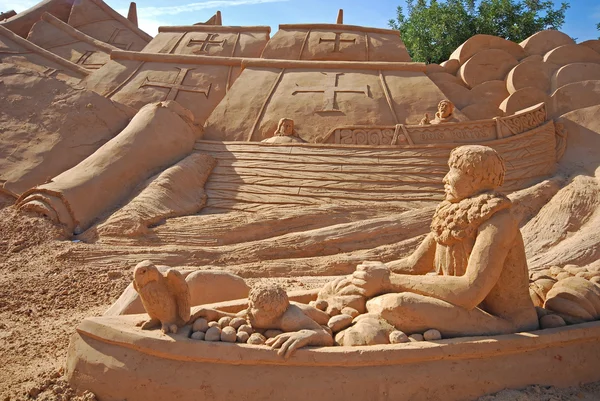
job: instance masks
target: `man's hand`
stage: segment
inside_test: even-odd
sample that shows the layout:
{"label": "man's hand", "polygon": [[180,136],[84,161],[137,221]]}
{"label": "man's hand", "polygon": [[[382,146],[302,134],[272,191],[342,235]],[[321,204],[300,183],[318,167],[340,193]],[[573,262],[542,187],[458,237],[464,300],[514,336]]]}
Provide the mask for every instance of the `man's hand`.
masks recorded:
{"label": "man's hand", "polygon": [[351,281],[353,285],[347,288],[367,298],[371,298],[377,295],[381,295],[390,289],[390,271],[386,265],[380,262],[366,261],[359,265],[358,264],[356,271],[353,273]]}
{"label": "man's hand", "polygon": [[200,318],[204,318],[208,321],[216,321],[220,319],[223,315],[223,313],[215,309],[202,307],[198,309],[197,309],[193,315],[191,316],[190,321],[192,324],[196,319]]}
{"label": "man's hand", "polygon": [[270,345],[272,349],[279,349],[278,354],[280,356],[284,356],[287,360],[296,350],[309,344],[312,338],[315,334],[315,332],[310,330],[300,330],[300,331],[281,334],[273,338],[267,339],[266,345]]}

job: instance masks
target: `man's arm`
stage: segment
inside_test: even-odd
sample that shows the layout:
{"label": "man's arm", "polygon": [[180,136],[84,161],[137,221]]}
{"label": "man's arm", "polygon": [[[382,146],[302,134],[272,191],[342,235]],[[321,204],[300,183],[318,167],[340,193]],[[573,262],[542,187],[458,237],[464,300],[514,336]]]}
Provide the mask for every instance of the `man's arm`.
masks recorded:
{"label": "man's arm", "polygon": [[485,299],[498,280],[502,271],[506,257],[514,241],[518,228],[516,221],[512,217],[507,209],[496,214],[481,226],[471,253],[465,275],[461,276],[417,276],[393,274],[390,277],[389,292],[410,292],[433,297],[470,310],[476,307]]}
{"label": "man's arm", "polygon": [[386,266],[394,273],[416,275],[426,274],[434,269],[434,263],[436,244],[432,233],[429,233],[425,238],[417,249],[408,257],[399,260],[386,263]]}
{"label": "man's arm", "polygon": [[237,313],[231,313],[225,312],[210,308],[199,308],[190,318],[189,322],[193,322],[199,318],[204,318],[208,321],[217,321],[223,317],[233,317],[231,318],[240,317],[244,317],[245,319],[247,313],[245,309]]}
{"label": "man's arm", "polygon": [[290,305],[284,314],[281,319],[281,329],[284,333],[268,340],[266,344],[271,346],[274,349],[279,349],[278,354],[287,358],[293,354],[298,349],[302,347],[311,345],[316,346],[333,346],[333,338],[323,327],[302,312],[300,308],[294,305]]}

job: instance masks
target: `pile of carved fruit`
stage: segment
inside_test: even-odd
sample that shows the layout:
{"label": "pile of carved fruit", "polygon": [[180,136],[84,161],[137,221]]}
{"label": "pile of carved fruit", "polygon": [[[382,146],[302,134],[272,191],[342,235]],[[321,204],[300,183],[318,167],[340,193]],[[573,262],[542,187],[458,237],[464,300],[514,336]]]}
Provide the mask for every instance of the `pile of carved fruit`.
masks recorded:
{"label": "pile of carved fruit", "polygon": [[274,337],[282,333],[282,331],[276,330],[264,330],[256,331],[248,323],[245,319],[238,317],[233,318],[229,317],[223,317],[217,321],[208,321],[203,318],[196,319],[193,324],[190,339],[217,342],[217,341],[233,343],[245,343],[253,345],[261,345],[265,343],[268,338]]}
{"label": "pile of carved fruit", "polygon": [[540,323],[542,328],[560,327],[566,324],[576,324],[600,319],[600,263],[595,263],[586,267],[580,267],[573,265],[567,265],[563,267],[554,266],[531,274],[530,285],[530,295],[534,303],[538,308]]}

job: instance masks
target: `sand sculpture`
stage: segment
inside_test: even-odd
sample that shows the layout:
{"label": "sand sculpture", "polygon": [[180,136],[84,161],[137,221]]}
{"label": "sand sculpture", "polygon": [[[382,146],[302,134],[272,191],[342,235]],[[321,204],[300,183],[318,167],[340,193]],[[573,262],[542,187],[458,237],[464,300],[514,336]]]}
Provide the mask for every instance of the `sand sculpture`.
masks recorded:
{"label": "sand sculpture", "polygon": [[[218,341],[246,343],[254,345],[260,345],[265,344],[274,349],[278,349],[278,355],[288,358],[299,348],[310,345],[317,346],[333,346],[333,339],[330,332],[322,326],[329,321],[328,316],[314,307],[295,303],[290,304],[287,294],[283,288],[275,286],[259,286],[251,289],[248,299],[248,308],[235,314],[219,311],[215,309],[203,308],[196,310],[191,320],[195,326],[201,327],[198,331],[202,332],[204,327],[206,341]],[[225,336],[226,325],[238,330],[234,337],[227,341]],[[223,330],[219,330],[212,325],[216,321]],[[212,338],[213,332],[221,335]],[[193,333],[191,338],[196,338]]]}
{"label": "sand sculpture", "polygon": [[[519,44],[485,34],[471,37],[441,65],[413,63],[396,30],[345,25],[341,12],[335,24],[283,24],[271,38],[269,26],[224,26],[221,13],[193,26],[161,27],[155,39],[138,29],[136,5],[132,4],[126,19],[101,0],[46,0],[22,13],[0,16],[0,122],[0,206],[47,218],[78,244],[60,256],[87,269],[118,267],[135,279],[104,316],[85,319],[72,337],[66,372],[72,386],[107,400],[165,398],[229,400],[241,396],[265,400],[284,394],[289,399],[372,399],[374,394],[396,399],[473,399],[486,393],[538,383],[564,386],[599,380],[600,296],[600,185],[598,181],[600,137],[600,41],[577,43],[559,31],[541,31]],[[298,280],[304,291],[286,291],[285,280]]]}
{"label": "sand sculpture", "polygon": [[280,119],[275,132],[271,138],[264,139],[262,142],[271,143],[303,143],[306,142],[296,134],[294,130],[294,121],[291,119],[285,118]]}
{"label": "sand sculpture", "polygon": [[150,320],[144,322],[140,325],[141,329],[146,330],[160,326],[162,333],[177,333],[178,329],[186,323],[190,317],[190,295],[188,287],[185,280],[181,274],[176,270],[171,269],[163,276],[153,264],[147,260],[137,265],[134,271],[134,276],[133,285],[135,289],[139,294],[145,309],[150,316]]}
{"label": "sand sculpture", "polygon": [[[476,145],[454,148],[449,161],[450,170],[444,179],[446,199],[437,207],[431,226],[431,231],[412,255],[407,258],[384,265],[367,263],[359,266],[348,286],[340,285],[336,289],[339,294],[361,295],[370,300],[365,304],[367,312],[409,334],[435,329],[445,336],[497,334],[538,329],[538,320],[528,292],[528,272],[524,247],[517,222],[510,212],[511,202],[506,196],[493,192],[503,182],[505,170],[504,162],[493,149]],[[361,341],[359,334],[365,324],[359,321],[355,327],[356,333],[342,333],[339,342],[343,345],[366,345],[370,342]],[[438,277],[425,274],[433,270],[437,271]]]}
{"label": "sand sculpture", "polygon": [[435,124],[450,122],[454,122],[456,121],[452,115],[454,111],[454,105],[448,100],[446,99],[441,101],[438,105],[438,110],[435,114],[435,118],[430,121],[427,114],[425,114],[424,118],[421,120],[420,125]]}

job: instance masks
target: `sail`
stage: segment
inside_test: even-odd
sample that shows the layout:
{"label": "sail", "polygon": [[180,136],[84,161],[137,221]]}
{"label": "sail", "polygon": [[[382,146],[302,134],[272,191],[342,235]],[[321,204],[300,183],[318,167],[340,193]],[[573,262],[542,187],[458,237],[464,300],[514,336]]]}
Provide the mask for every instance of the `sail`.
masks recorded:
{"label": "sail", "polygon": [[[281,118],[293,119],[296,133],[307,142],[321,143],[328,132],[337,127],[347,125],[377,125],[418,124],[424,113],[435,114],[438,102],[446,97],[439,88],[424,74],[425,65],[421,63],[349,62],[320,62],[272,60],[254,60],[243,61],[244,69],[239,79],[208,119],[205,128],[205,139],[235,141],[259,141],[272,136]],[[455,116],[458,120],[467,120],[458,110]]]}
{"label": "sail", "polygon": [[324,60],[359,61],[411,62],[411,59],[397,30],[374,28],[340,24],[301,24],[287,25],[283,24],[264,49],[262,58],[292,60]]}
{"label": "sail", "polygon": [[152,37],[140,29],[126,18],[122,16],[101,0],[82,0],[75,3],[72,7],[68,22],[73,27],[94,38],[109,44],[123,50],[140,51],[151,41]]}
{"label": "sail", "polygon": [[239,74],[242,59],[237,58],[177,55],[118,51],[111,52],[112,60],[83,82],[86,87],[109,98],[137,109],[149,103],[168,100],[175,100],[193,113],[197,121],[203,122],[222,99]]}
{"label": "sail", "polygon": [[110,52],[119,49],[86,35],[55,17],[48,13],[42,14],[42,19],[35,24],[30,31],[27,39],[31,42],[63,58],[90,70],[98,69],[108,62],[110,58]]}
{"label": "sail", "polygon": [[160,27],[158,35],[144,48],[142,52],[172,54],[183,54],[209,56],[240,57],[259,58],[270,37],[270,26],[245,26],[241,27],[235,26],[195,25],[193,26],[180,26]]}
{"label": "sail", "polygon": [[80,80],[88,75],[88,71],[43,49],[31,42],[22,38],[3,26],[0,26],[0,62],[14,64],[40,72],[50,77],[77,84]]}

